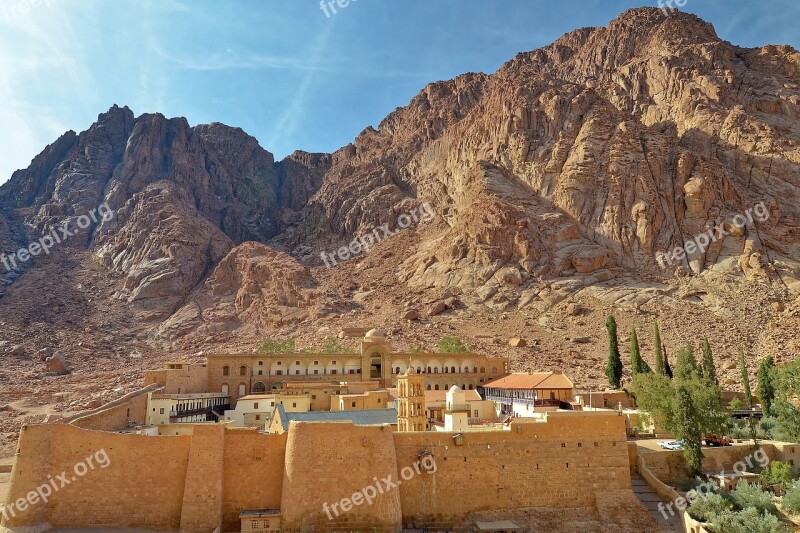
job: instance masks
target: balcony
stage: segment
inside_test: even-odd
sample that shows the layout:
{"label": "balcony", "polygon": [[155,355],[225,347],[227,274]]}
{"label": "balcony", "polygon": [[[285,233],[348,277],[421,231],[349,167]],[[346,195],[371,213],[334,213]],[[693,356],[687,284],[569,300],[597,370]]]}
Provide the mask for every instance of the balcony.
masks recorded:
{"label": "balcony", "polygon": [[171,411],[169,415],[170,419],[170,423],[174,423],[184,418],[206,415],[206,420],[211,420],[210,416],[219,416],[218,413],[230,409],[230,404],[225,404],[223,405],[211,405],[194,409]]}
{"label": "balcony", "polygon": [[470,406],[467,404],[448,404],[445,408],[445,413],[460,413],[462,412],[467,413],[471,412]]}

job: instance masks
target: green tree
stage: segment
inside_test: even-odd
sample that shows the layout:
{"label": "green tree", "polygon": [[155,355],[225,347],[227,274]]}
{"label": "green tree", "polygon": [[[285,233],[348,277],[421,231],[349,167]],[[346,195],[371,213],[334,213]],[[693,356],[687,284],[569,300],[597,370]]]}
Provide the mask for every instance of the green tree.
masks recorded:
{"label": "green tree", "polygon": [[762,477],[766,480],[769,485],[778,485],[783,487],[787,487],[794,481],[795,473],[792,467],[787,463],[782,462],[778,460],[775,460],[770,462],[766,469],[761,473]]}
{"label": "green tree", "polygon": [[325,343],[321,352],[323,354],[351,354],[356,352],[347,346],[340,343],[338,338],[334,337],[330,337],[326,339]]}
{"label": "green tree", "polygon": [[459,337],[449,336],[443,336],[438,343],[438,350],[442,353],[470,353],[470,347],[464,344]]}
{"label": "green tree", "polygon": [[760,363],[757,378],[757,393],[760,400],[764,416],[770,416],[772,404],[775,398],[775,363],[773,357],[769,356]]}
{"label": "green tree", "polygon": [[292,339],[281,341],[276,341],[270,338],[267,338],[259,345],[258,350],[260,354],[291,354],[295,353],[295,341]]}
{"label": "green tree", "polygon": [[654,322],[653,324],[654,328],[654,356],[655,372],[662,375],[666,375],[666,368],[662,343],[658,323]]}
{"label": "green tree", "polygon": [[800,442],[800,410],[795,404],[796,399],[800,394],[800,358],[776,369],[775,390],[776,396],[771,408],[777,420],[777,431],[783,438],[795,442]]}
{"label": "green tree", "polygon": [[662,351],[664,360],[665,374],[671,379],[674,377],[673,372],[670,365],[668,356],[665,345],[662,345]]}
{"label": "green tree", "polygon": [[646,361],[641,357],[636,328],[632,328],[630,344],[632,374],[651,372],[650,368]]}
{"label": "green tree", "polygon": [[619,389],[621,385],[622,372],[623,368],[620,354],[618,346],[617,327],[616,322],[613,316],[608,316],[606,323],[606,327],[609,339],[609,354],[605,373],[611,385],[614,389]]}
{"label": "green tree", "polygon": [[703,457],[702,448],[702,442],[703,431],[701,422],[698,416],[698,412],[692,399],[692,394],[688,387],[679,384],[675,392],[675,402],[674,406],[676,414],[675,418],[674,433],[675,438],[682,441],[684,457],[693,475],[700,475]]}
{"label": "green tree", "polygon": [[675,378],[679,380],[687,380],[700,375],[699,369],[691,345],[687,343],[684,347],[680,349],[677,356],[676,365]]}
{"label": "green tree", "polygon": [[751,390],[749,374],[746,363],[744,349],[740,348],[740,353],[739,358],[741,379],[745,397],[745,402],[749,410],[753,407],[752,391]]}
{"label": "green tree", "polygon": [[718,384],[718,379],[716,373],[715,365],[710,345],[707,338],[704,337],[702,348],[703,355],[702,366],[702,372],[704,377],[715,384]]}
{"label": "green tree", "polygon": [[688,509],[690,516],[698,521],[710,523],[721,513],[732,510],[733,506],[729,501],[719,494],[711,493],[712,494],[702,495],[694,499]]}

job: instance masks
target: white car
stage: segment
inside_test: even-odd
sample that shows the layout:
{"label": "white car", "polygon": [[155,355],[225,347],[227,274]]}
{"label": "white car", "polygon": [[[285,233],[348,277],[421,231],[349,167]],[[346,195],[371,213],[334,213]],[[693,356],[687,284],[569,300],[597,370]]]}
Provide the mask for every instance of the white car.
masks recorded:
{"label": "white car", "polygon": [[682,450],[682,444],[677,441],[659,441],[658,444],[662,449],[671,450]]}

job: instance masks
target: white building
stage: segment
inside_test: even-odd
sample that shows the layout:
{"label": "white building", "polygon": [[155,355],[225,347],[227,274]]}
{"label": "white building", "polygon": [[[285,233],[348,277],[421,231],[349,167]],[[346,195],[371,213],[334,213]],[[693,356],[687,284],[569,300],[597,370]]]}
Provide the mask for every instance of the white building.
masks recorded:
{"label": "white building", "polygon": [[257,394],[242,397],[238,399],[235,409],[224,411],[224,420],[233,422],[236,427],[256,427],[265,425],[278,405],[282,404],[286,412],[307,412],[311,410],[311,394]]}
{"label": "white building", "polygon": [[148,398],[146,425],[155,426],[174,423],[201,422],[216,422],[220,420],[230,403],[230,396],[223,393],[197,393],[167,394],[156,392],[150,392]]}

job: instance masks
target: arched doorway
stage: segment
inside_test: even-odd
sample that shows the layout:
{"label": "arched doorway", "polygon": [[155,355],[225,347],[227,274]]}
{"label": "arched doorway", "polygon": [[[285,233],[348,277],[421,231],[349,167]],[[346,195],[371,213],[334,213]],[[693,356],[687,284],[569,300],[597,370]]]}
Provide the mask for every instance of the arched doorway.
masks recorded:
{"label": "arched doorway", "polygon": [[253,386],[251,391],[255,394],[265,393],[266,392],[266,388],[263,382],[256,382]]}
{"label": "arched doorway", "polygon": [[371,356],[370,363],[370,379],[378,379],[382,378],[382,359],[379,355],[377,356]]}

